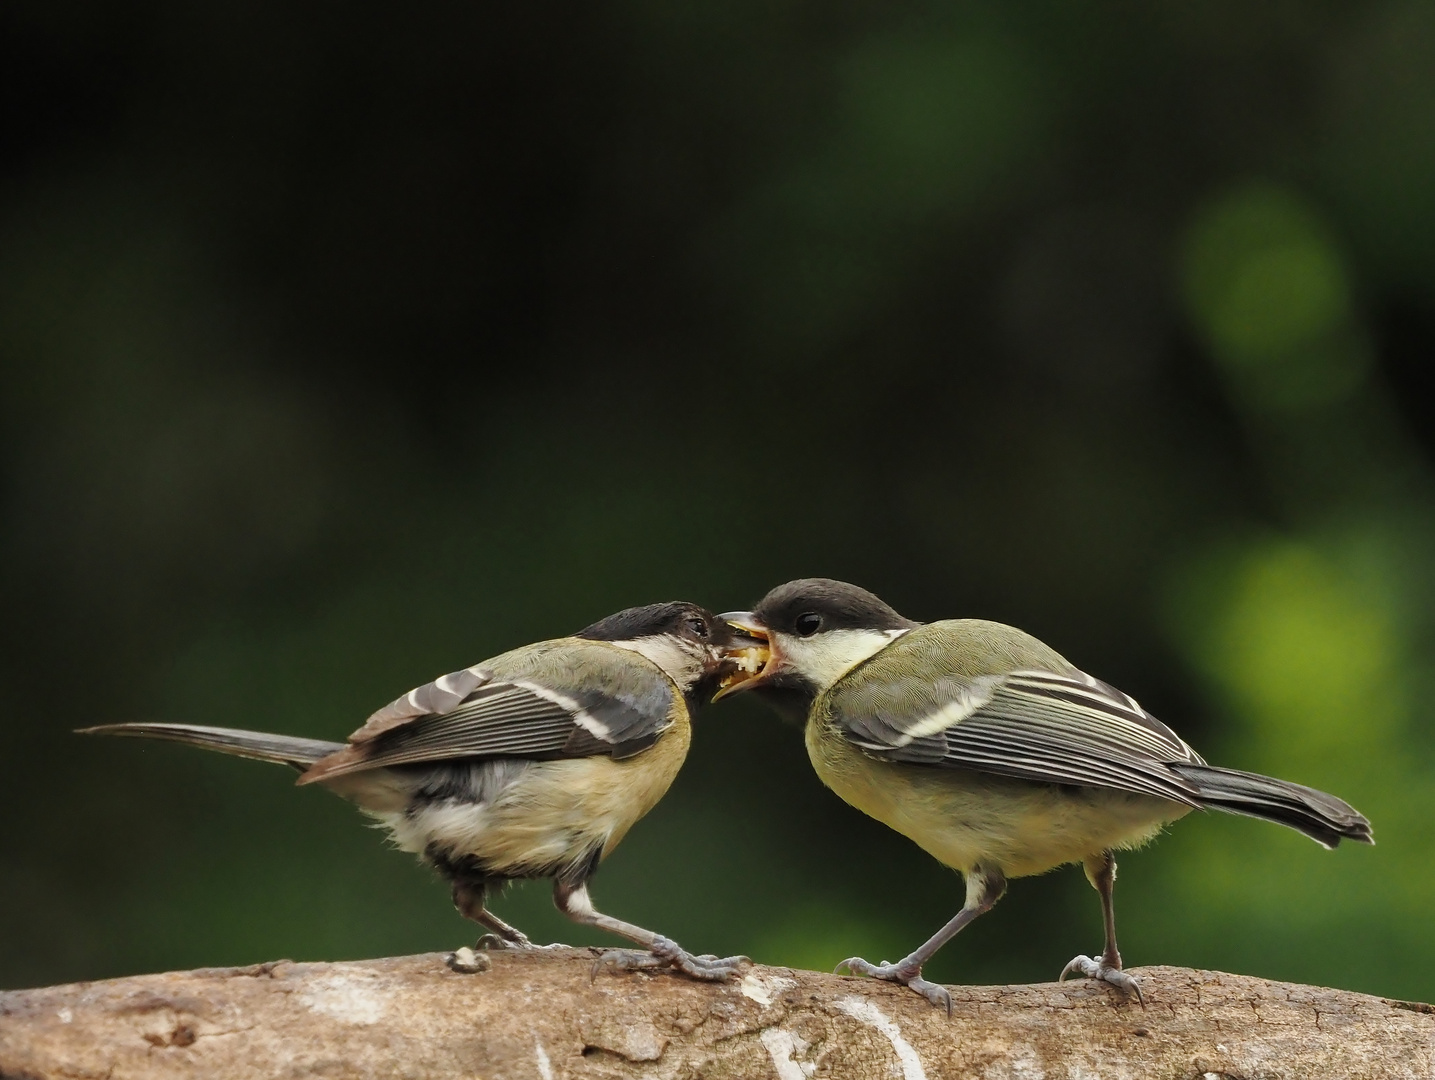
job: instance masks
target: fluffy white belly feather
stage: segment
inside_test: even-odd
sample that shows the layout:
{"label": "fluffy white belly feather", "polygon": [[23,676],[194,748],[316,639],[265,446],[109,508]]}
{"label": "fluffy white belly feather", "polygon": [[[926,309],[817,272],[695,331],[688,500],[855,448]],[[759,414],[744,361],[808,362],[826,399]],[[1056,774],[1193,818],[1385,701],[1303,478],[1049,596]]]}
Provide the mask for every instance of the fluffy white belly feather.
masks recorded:
{"label": "fluffy white belly feather", "polygon": [[496,874],[562,864],[600,847],[604,858],[633,826],[661,799],[682,765],[689,744],[690,730],[685,720],[673,726],[651,749],[621,762],[605,756],[531,763],[489,802],[475,803],[454,799],[433,802],[410,811],[389,811],[375,814],[401,849],[422,854],[433,846],[452,856],[475,856]]}

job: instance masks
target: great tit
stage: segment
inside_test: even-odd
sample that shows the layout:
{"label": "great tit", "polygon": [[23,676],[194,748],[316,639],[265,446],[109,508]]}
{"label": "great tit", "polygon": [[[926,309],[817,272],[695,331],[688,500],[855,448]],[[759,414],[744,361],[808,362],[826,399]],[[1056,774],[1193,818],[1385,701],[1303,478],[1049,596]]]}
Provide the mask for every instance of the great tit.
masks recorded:
{"label": "great tit", "polygon": [[487,943],[516,948],[534,948],[528,937],[487,909],[488,895],[514,879],[552,878],[555,903],[572,921],[628,938],[648,951],[614,950],[598,963],[622,969],[672,967],[698,979],[723,979],[746,959],[691,955],[668,938],[596,911],[588,893],[588,881],[633,825],[654,807],[674,780],[690,747],[690,714],[720,688],[750,675],[761,664],[766,648],[695,604],[675,602],[626,609],[567,637],[523,646],[421,686],[374,713],[345,743],[175,723],[131,723],[88,728],[86,732],[165,739],[298,768],[298,785],[318,784],[353,802],[384,825],[399,848],[418,854],[449,880],[458,912],[488,929]]}
{"label": "great tit", "polygon": [[820,779],[846,802],[906,836],[942,863],[964,873],[967,896],[960,912],[924,944],[896,964],[849,957],[838,968],[903,984],[951,1011],[947,990],[920,977],[923,966],[954,934],[998,902],[1009,878],[1038,874],[1069,862],[1081,862],[1102,903],[1105,943],[1100,959],[1077,955],[1061,973],[1102,979],[1140,998],[1139,984],[1121,969],[1112,904],[1116,850],[1137,847],[1195,808],[1214,808],[1282,823],[1333,849],[1342,838],[1373,844],[1369,821],[1346,803],[1328,794],[1282,780],[1212,766],[1129,696],[1078,669],[1044,643],[1013,627],[972,618],[923,624],[905,618],[869,591],[830,579],[803,579],[774,588],[752,612],[730,612],[721,618],[769,641],[770,656],[762,672],[717,694],[749,689],[792,718],[804,718],[807,752]]}

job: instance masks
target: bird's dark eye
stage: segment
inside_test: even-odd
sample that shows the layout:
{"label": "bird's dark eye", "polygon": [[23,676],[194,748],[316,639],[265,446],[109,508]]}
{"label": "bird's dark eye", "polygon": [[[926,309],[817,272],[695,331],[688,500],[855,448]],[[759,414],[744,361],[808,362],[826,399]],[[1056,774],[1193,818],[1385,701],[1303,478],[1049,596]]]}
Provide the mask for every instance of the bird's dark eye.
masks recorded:
{"label": "bird's dark eye", "polygon": [[706,639],[708,635],[708,626],[704,620],[695,617],[688,620],[688,627],[694,635],[700,639]]}
{"label": "bird's dark eye", "polygon": [[798,616],[795,621],[795,628],[798,635],[802,637],[809,637],[813,635],[820,629],[822,622],[821,616],[814,612],[806,612]]}

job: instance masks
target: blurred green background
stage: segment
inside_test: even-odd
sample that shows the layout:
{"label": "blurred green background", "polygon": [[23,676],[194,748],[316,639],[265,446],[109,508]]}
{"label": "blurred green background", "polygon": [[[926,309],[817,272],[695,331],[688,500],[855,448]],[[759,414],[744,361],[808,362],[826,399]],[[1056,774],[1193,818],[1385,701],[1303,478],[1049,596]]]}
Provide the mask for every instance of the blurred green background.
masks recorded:
{"label": "blurred green background", "polygon": [[[1371,816],[1380,846],[1326,852],[1291,831],[1245,819],[1200,814],[1123,862],[1117,905],[1126,961],[1191,965],[1435,999],[1435,729],[1435,378],[1435,5],[1415,2],[1153,5],[638,2],[612,5],[9,3],[0,8],[0,593],[6,615],[0,659],[0,987],[279,958],[346,958],[451,948],[474,937],[434,875],[387,847],[350,807],[274,768],[165,745],[78,739],[77,725],[160,718],[339,738],[407,688],[519,643],[565,633],[622,606],[677,597],[733,609],[792,576],[833,575],[868,585],[913,618],[981,616],[1019,624],[1139,699],[1213,760],[1334,790]],[[850,953],[896,958],[949,918],[963,895],[957,877],[819,787],[796,732],[740,698],[703,715],[687,770],[594,882],[600,906],[702,950],[825,969]],[[1023,882],[931,966],[948,981],[1043,981],[1101,942],[1097,896],[1073,868]],[[544,883],[513,889],[496,909],[540,939],[598,943],[554,913]]]}

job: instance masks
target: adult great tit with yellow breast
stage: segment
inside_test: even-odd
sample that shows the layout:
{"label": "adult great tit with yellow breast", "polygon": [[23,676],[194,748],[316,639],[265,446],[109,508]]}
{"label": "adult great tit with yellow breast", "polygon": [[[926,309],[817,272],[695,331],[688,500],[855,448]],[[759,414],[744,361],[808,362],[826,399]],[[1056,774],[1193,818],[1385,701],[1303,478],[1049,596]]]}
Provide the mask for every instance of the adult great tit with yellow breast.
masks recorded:
{"label": "adult great tit with yellow breast", "polygon": [[[298,768],[300,785],[318,784],[351,801],[386,827],[399,848],[420,855],[452,883],[453,902],[461,914],[487,928],[489,941],[510,948],[534,948],[526,936],[487,909],[487,896],[513,879],[552,878],[555,903],[572,921],[628,938],[648,951],[610,950],[598,964],[623,969],[673,967],[697,979],[725,979],[747,959],[692,955],[667,938],[596,911],[588,895],[588,881],[632,826],[657,804],[679,771],[690,745],[690,713],[720,689],[752,674],[764,660],[766,647],[695,604],[674,602],[627,609],[569,636],[520,647],[417,688],[377,712],[344,743],[174,723],[131,723],[88,728],[86,732],[170,740]],[[451,967],[465,968],[464,951],[450,957]]]}
{"label": "adult great tit with yellow breast", "polygon": [[818,777],[845,801],[911,839],[967,880],[963,909],[928,941],[896,964],[849,957],[838,968],[903,984],[951,1011],[950,993],[921,977],[922,966],[955,934],[998,902],[1010,878],[1042,873],[1068,862],[1080,862],[1101,899],[1106,940],[1100,960],[1078,955],[1061,972],[1101,979],[1140,998],[1139,984],[1121,969],[1112,904],[1116,850],[1138,847],[1194,808],[1214,808],[1282,823],[1333,849],[1342,838],[1373,844],[1369,821],[1346,803],[1326,793],[1277,779],[1207,765],[1195,751],[1127,695],[1077,669],[1054,650],[1019,629],[970,618],[923,624],[904,618],[872,593],[831,579],[803,579],[774,588],[752,612],[730,612],[721,618],[769,641],[770,656],[763,671],[718,693],[751,690],[790,717],[806,717],[805,742]]}

